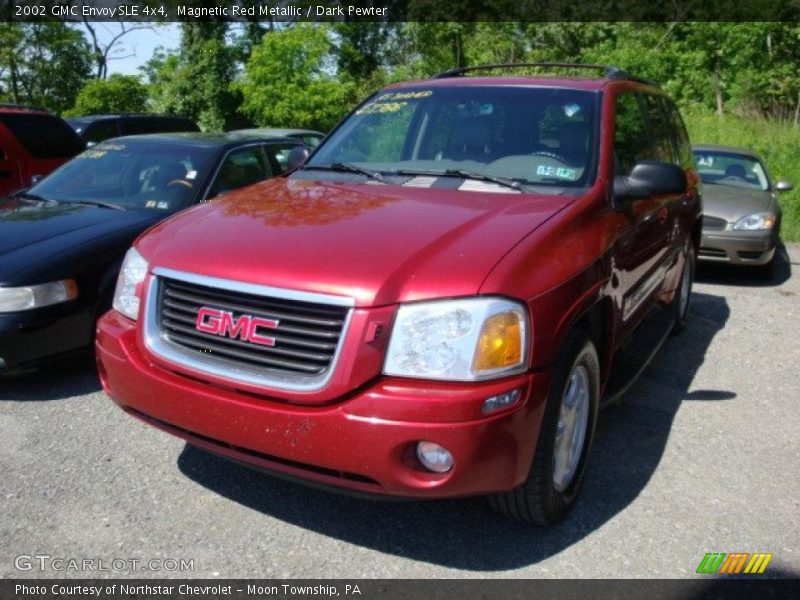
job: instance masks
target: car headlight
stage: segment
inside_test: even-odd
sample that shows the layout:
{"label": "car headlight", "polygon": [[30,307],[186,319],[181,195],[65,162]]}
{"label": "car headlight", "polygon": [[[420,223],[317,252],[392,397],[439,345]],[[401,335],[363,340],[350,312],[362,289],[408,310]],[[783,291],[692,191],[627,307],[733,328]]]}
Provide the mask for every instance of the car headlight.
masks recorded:
{"label": "car headlight", "polygon": [[385,375],[444,380],[474,381],[503,376],[522,371],[526,368],[527,350],[529,336],[526,311],[522,304],[501,298],[491,297],[477,297],[466,299],[413,303],[400,306],[393,326],[384,367]]}
{"label": "car headlight", "polygon": [[767,212],[757,213],[746,216],[738,220],[733,227],[734,230],[762,230],[771,229],[774,227],[776,220],[775,214]]}
{"label": "car headlight", "polygon": [[0,313],[24,311],[65,302],[78,297],[78,289],[74,280],[67,279],[58,281],[28,286],[14,287],[0,287]]}
{"label": "car headlight", "polygon": [[148,264],[144,259],[135,249],[131,247],[125,256],[117,282],[113,302],[113,308],[124,315],[133,320],[137,319],[139,310],[141,285],[144,280],[148,270]]}

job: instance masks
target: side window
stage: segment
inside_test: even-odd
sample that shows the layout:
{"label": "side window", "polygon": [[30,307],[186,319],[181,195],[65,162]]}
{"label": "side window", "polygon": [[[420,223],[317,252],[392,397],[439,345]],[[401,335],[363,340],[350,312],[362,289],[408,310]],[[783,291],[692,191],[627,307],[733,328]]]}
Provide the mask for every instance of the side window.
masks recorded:
{"label": "side window", "polygon": [[119,134],[117,121],[111,120],[101,120],[90,124],[86,129],[84,133],[84,138],[87,142],[98,143],[110,138],[117,137]]}
{"label": "side window", "polygon": [[264,147],[269,163],[272,168],[273,174],[279,174],[285,172],[288,162],[289,153],[295,148],[303,144],[282,143],[277,144],[269,144]]}
{"label": "side window", "polygon": [[615,174],[629,174],[637,161],[648,159],[647,155],[650,142],[645,120],[636,94],[630,93],[622,93],[616,97],[616,110],[614,136]]}
{"label": "side window", "polygon": [[668,99],[664,99],[667,116],[671,124],[681,166],[688,169],[693,163],[693,158],[690,141],[684,123],[674,102]]}
{"label": "side window", "polygon": [[320,142],[322,138],[317,135],[308,134],[310,135],[302,135],[301,138],[303,142],[313,148],[317,146]]}
{"label": "side window", "polygon": [[159,133],[165,131],[171,131],[171,129],[165,128],[163,120],[158,118],[146,117],[140,118],[135,117],[122,120],[122,128],[125,135],[136,135],[154,133]]}
{"label": "side window", "polygon": [[642,94],[649,121],[652,146],[651,144],[650,159],[674,164],[678,164],[675,145],[674,145],[672,128],[667,119],[666,114],[663,108],[661,97],[648,94]]}
{"label": "side window", "polygon": [[221,194],[267,179],[273,175],[272,170],[268,165],[261,146],[251,146],[231,151],[224,160],[218,171],[207,198],[212,198]]}

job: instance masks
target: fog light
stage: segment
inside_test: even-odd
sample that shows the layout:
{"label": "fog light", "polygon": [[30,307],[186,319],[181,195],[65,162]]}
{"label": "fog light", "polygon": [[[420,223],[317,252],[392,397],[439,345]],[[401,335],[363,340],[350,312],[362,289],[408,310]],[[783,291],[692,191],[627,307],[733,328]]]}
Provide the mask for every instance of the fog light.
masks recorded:
{"label": "fog light", "polygon": [[436,473],[447,473],[453,466],[453,458],[450,452],[441,446],[431,442],[422,441],[417,444],[416,453],[418,458],[424,467],[429,470]]}
{"label": "fog light", "polygon": [[488,398],[483,402],[482,413],[487,414],[507,407],[516,403],[522,392],[518,389],[516,389],[505,393]]}

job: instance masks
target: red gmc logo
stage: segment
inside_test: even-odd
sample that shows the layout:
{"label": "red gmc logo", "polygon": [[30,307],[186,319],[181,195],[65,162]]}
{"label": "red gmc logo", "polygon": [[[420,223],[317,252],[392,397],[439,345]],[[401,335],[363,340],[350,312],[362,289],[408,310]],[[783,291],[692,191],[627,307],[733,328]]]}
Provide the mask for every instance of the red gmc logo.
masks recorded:
{"label": "red gmc logo", "polygon": [[218,335],[224,337],[237,338],[260,345],[269,346],[274,346],[276,341],[274,337],[266,336],[259,332],[260,328],[274,329],[278,327],[279,321],[246,315],[241,315],[237,320],[231,312],[205,307],[198,310],[195,326],[198,331]]}

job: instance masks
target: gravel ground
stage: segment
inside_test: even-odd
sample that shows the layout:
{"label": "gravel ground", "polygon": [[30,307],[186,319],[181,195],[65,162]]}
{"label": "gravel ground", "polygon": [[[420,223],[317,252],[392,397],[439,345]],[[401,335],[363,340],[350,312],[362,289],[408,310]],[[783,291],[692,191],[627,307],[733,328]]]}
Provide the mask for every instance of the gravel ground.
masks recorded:
{"label": "gravel ground", "polygon": [[790,245],[774,282],[762,282],[750,273],[720,268],[702,268],[698,274],[688,330],[678,338],[670,338],[622,403],[604,411],[581,500],[565,523],[545,531],[520,527],[494,515],[481,500],[398,503],[371,502],[333,495],[257,474],[190,447],[125,415],[105,397],[92,370],[84,367],[0,380],[0,577],[92,576],[45,569],[17,570],[14,559],[21,555],[45,554],[58,558],[101,558],[108,567],[113,559],[192,559],[194,571],[157,572],[128,569],[102,573],[107,576],[419,578],[446,577],[690,577],[706,552],[770,552],[775,555],[767,571],[776,576],[800,576],[800,456],[798,394],[800,387],[800,277],[800,245]]}

